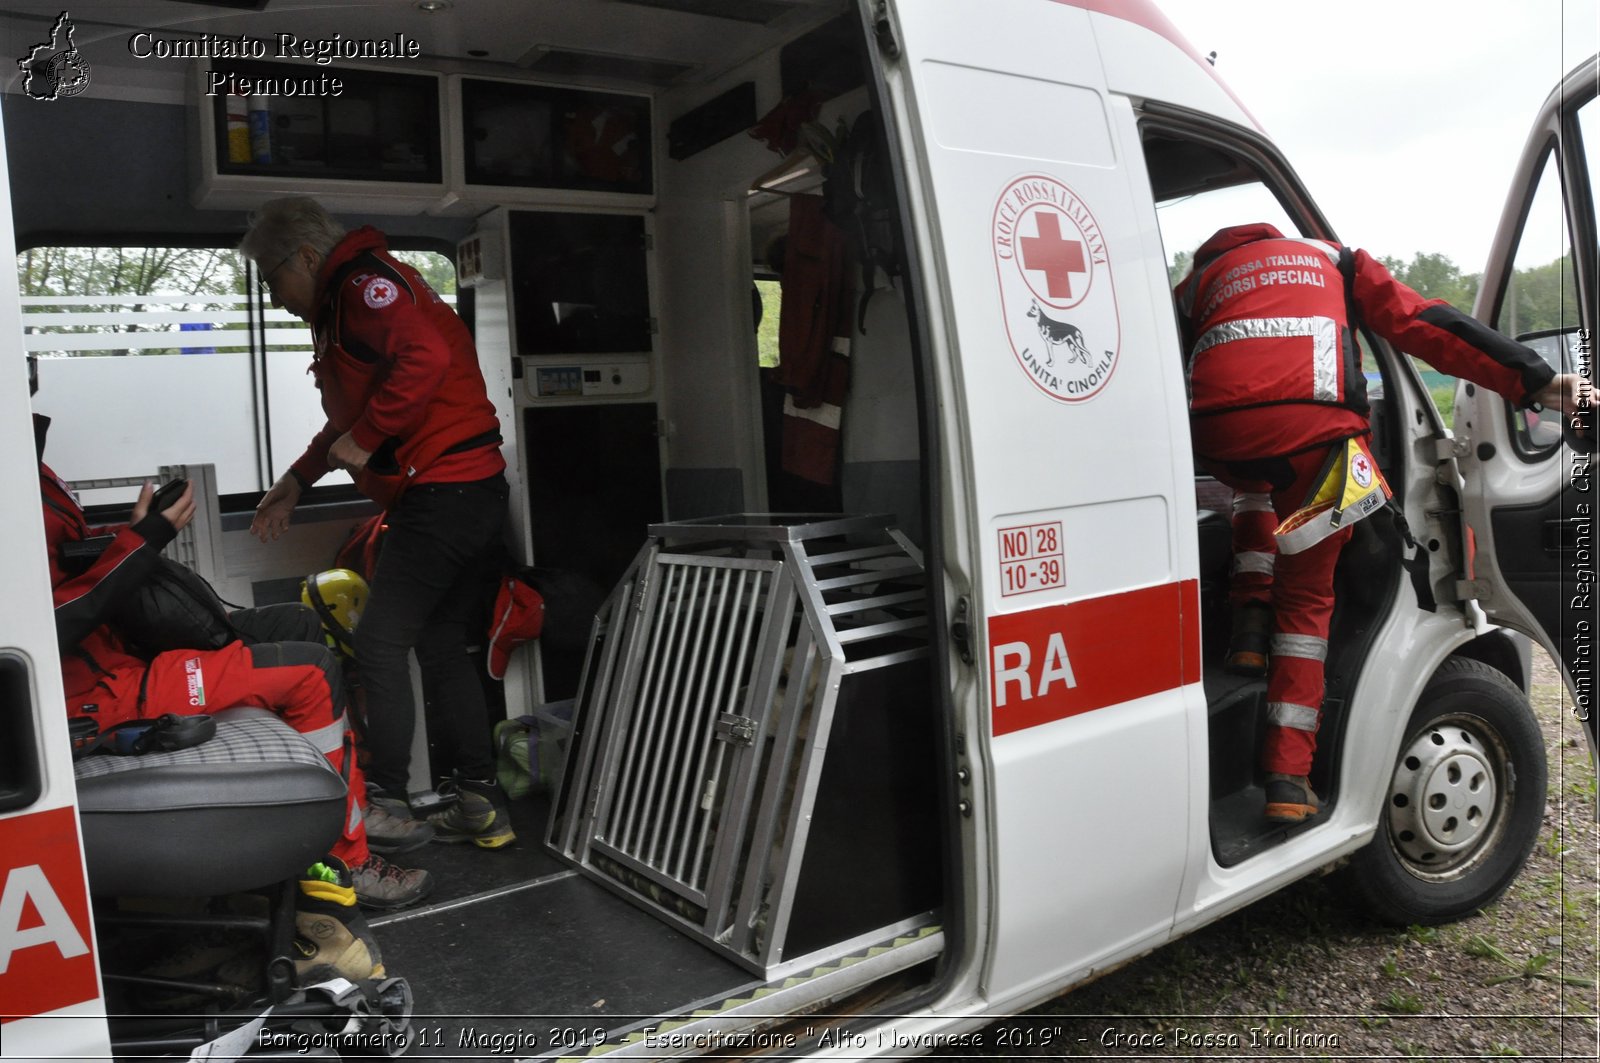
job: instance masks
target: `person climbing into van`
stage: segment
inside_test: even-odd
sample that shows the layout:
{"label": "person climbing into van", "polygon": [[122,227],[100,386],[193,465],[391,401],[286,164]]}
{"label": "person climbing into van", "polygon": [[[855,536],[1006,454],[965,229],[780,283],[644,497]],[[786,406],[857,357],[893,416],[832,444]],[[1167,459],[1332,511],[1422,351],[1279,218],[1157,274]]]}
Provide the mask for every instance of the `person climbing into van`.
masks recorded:
{"label": "person climbing into van", "polygon": [[[255,262],[273,302],[310,324],[314,338],[313,373],[327,420],[302,454],[263,496],[250,528],[264,543],[282,536],[303,493],[333,468],[350,471],[359,490],[387,509],[387,529],[371,581],[371,595],[355,636],[355,662],[366,696],[367,775],[372,791],[367,813],[368,832],[379,851],[402,852],[433,839],[499,849],[515,839],[505,796],[496,781],[486,701],[467,648],[469,633],[482,630],[480,589],[501,566],[508,494],[498,417],[488,395],[467,326],[414,269],[388,254],[385,235],[370,226],[348,232],[310,197],[269,200],[252,218],[240,250]],[[408,657],[414,648],[422,673],[425,697],[454,777],[439,788],[457,800],[425,821],[414,819],[406,799],[415,716]]]}
{"label": "person climbing into van", "polygon": [[[426,870],[401,870],[369,851],[358,802],[365,789],[344,716],[343,687],[337,661],[321,643],[299,641],[318,629],[314,615],[299,606],[241,610],[229,616],[250,641],[236,640],[216,650],[169,649],[146,660],[132,651],[111,621],[118,605],[149,576],[161,552],[192,519],[196,510],[192,484],[160,512],[151,512],[152,487],[144,484],[127,525],[91,527],[71,488],[42,460],[50,418],[33,414],[49,569],[68,718],[90,718],[103,734],[122,722],[165,715],[197,715],[243,704],[268,708],[315,744],[348,785],[344,829],[327,856],[303,882],[297,912],[296,967],[303,981],[322,980],[331,972],[359,980],[383,975],[379,948],[357,904],[382,909],[402,908],[423,899],[433,884]],[[78,556],[69,546],[102,536],[110,538],[96,556]]]}
{"label": "person climbing into van", "polygon": [[1423,299],[1366,252],[1318,240],[1287,238],[1267,223],[1222,228],[1198,248],[1192,270],[1174,289],[1183,329],[1194,448],[1201,466],[1234,491],[1234,568],[1230,596],[1235,618],[1228,667],[1243,674],[1266,674],[1268,724],[1261,757],[1268,822],[1288,824],[1316,815],[1321,805],[1308,780],[1321,714],[1335,563],[1356,522],[1385,505],[1390,494],[1369,448],[1369,410],[1355,330],[1362,326],[1445,373],[1466,378],[1519,404],[1577,410],[1583,380],[1575,374],[1558,375],[1535,352],[1482,325],[1441,300]]}

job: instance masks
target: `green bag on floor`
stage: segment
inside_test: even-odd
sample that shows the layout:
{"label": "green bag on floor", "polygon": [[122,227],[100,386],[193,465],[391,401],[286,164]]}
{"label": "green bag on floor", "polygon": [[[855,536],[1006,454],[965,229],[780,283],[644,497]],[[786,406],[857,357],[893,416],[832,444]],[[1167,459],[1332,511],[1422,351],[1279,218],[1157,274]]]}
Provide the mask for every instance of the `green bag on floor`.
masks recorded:
{"label": "green bag on floor", "polygon": [[547,792],[552,789],[563,768],[566,742],[570,729],[571,701],[543,706],[541,716],[526,715],[501,721],[493,728],[497,779],[509,798],[514,800],[535,793]]}

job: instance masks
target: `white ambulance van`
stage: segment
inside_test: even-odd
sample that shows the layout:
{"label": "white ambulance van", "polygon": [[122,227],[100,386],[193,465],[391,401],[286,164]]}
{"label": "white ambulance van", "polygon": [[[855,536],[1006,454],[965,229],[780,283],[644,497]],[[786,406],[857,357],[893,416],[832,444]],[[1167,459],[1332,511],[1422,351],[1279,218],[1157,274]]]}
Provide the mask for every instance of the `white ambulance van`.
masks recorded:
{"label": "white ambulance van", "polygon": [[[1381,919],[1428,924],[1472,913],[1508,888],[1537,838],[1547,777],[1520,630],[1560,661],[1593,749],[1594,479],[1556,420],[1460,385],[1449,428],[1411,359],[1366,335],[1374,449],[1415,545],[1383,514],[1360,523],[1341,561],[1314,784],[1326,810],[1295,829],[1266,826],[1255,766],[1265,683],[1224,674],[1229,496],[1193,467],[1171,268],[1219,226],[1261,220],[1312,238],[1336,238],[1293,170],[1209,65],[1147,0],[479,0],[315,5],[14,0],[0,18],[18,72],[6,82],[2,242],[16,239],[17,269],[0,269],[0,329],[14,339],[0,385],[0,477],[11,529],[0,559],[0,1052],[6,1059],[374,1054],[655,1057],[773,1053],[847,1059],[925,1051],[1046,1000],[1312,873],[1338,865]],[[232,256],[251,208],[282,194],[314,195],[350,225],[377,224],[466,317],[502,420],[515,559],[560,575],[545,636],[516,650],[499,696],[508,718],[530,718],[530,792],[512,805],[519,843],[497,852],[435,846],[395,860],[431,870],[437,888],[419,907],[372,917],[391,977],[381,986],[296,987],[285,973],[283,919],[240,919],[223,874],[302,823],[249,755],[191,750],[132,759],[111,774],[71,759],[38,508],[23,352],[39,355],[34,410],[55,418],[47,461],[109,522],[143,479],[184,473],[200,487],[201,514],[172,550],[241,605],[291,600],[375,507],[336,482],[309,493],[284,540],[263,546],[247,533],[254,504],[320,425],[305,327],[261,296],[253,266]],[[1577,69],[1538,116],[1476,312],[1566,369],[1586,371],[1600,284],[1592,177],[1596,65]],[[1526,219],[1560,216],[1573,260],[1567,316],[1530,330],[1516,286]],[[261,935],[251,978],[153,963],[150,952],[225,929]],[[419,726],[412,800],[427,809],[439,770]],[[763,365],[775,321],[793,358]]]}

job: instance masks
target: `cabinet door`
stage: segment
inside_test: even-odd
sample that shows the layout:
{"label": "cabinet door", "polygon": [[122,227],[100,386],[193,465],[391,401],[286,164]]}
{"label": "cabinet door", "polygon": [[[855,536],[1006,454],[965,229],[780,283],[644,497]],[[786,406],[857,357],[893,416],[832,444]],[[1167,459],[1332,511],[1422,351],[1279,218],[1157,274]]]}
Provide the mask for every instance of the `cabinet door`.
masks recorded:
{"label": "cabinet door", "polygon": [[645,97],[578,89],[464,78],[460,81],[465,181],[470,185],[509,186],[648,195],[652,188],[651,102]]}
{"label": "cabinet door", "polygon": [[509,230],[516,353],[523,356],[547,354],[638,353],[652,350],[644,217],[637,215],[519,211],[510,214]]}
{"label": "cabinet door", "polygon": [[[579,577],[587,590],[608,593],[644,542],[648,525],[663,520],[659,442],[656,433],[657,411],[653,402],[535,407],[524,411],[523,429],[527,458],[527,493],[535,565]],[[564,657],[545,641],[543,657],[547,701],[572,696],[576,690],[581,652]]]}

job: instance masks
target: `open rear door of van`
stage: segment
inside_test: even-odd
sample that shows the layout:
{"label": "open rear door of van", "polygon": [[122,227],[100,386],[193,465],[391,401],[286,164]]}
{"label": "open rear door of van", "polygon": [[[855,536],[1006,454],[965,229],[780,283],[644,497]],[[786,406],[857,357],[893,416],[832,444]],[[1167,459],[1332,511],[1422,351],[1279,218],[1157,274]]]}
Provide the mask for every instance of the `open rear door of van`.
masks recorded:
{"label": "open rear door of van", "polygon": [[[1522,411],[1493,393],[1463,382],[1457,390],[1455,432],[1467,444],[1457,450],[1466,485],[1462,503],[1468,538],[1463,597],[1476,598],[1492,620],[1535,638],[1564,664],[1577,716],[1588,733],[1591,755],[1595,753],[1597,621],[1596,486],[1592,386],[1586,439],[1573,435],[1573,419],[1550,411]],[[1558,371],[1584,373],[1593,383],[1593,346],[1600,295],[1597,260],[1595,185],[1600,176],[1600,101],[1596,101],[1600,56],[1577,66],[1549,96],[1531,132],[1501,219],[1475,308],[1477,318],[1539,351]]]}
{"label": "open rear door of van", "polygon": [[[8,251],[0,270],[0,443],[0,497],[6,498],[6,549],[0,552],[0,753],[0,1059],[109,1059],[110,1045],[97,966],[55,629],[39,488],[39,470],[30,413],[14,255]],[[3,138],[0,134],[0,248],[15,248]]]}

